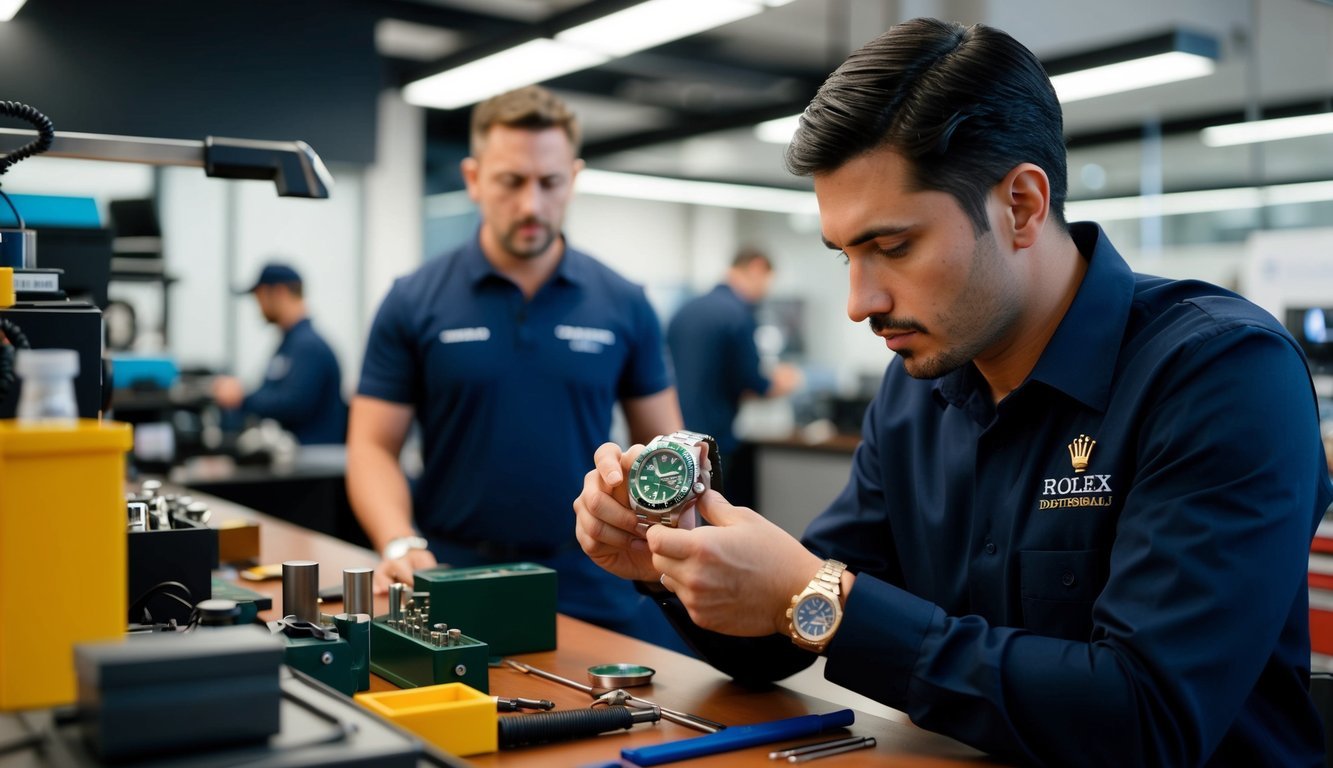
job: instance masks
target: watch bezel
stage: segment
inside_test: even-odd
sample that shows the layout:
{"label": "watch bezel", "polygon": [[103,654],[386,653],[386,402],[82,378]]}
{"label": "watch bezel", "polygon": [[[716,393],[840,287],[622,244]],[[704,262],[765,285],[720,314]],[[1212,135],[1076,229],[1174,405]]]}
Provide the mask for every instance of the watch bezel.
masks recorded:
{"label": "watch bezel", "polygon": [[[664,511],[672,509],[684,502],[691,496],[695,484],[698,479],[698,466],[693,452],[685,445],[673,441],[653,442],[639,454],[631,465],[630,472],[629,494],[639,508],[654,511]],[[651,501],[643,498],[638,489],[638,478],[647,459],[664,451],[670,451],[682,459],[686,469],[686,481],[675,495],[662,501]]]}
{"label": "watch bezel", "polygon": [[[815,591],[801,597],[791,608],[791,624],[793,633],[802,641],[814,646],[821,646],[827,643],[839,626],[841,621],[841,607],[837,598],[819,591]],[[812,635],[805,629],[800,620],[802,606],[812,600],[818,600],[829,604],[832,608],[834,620],[832,626],[828,627],[823,633],[817,636]]]}

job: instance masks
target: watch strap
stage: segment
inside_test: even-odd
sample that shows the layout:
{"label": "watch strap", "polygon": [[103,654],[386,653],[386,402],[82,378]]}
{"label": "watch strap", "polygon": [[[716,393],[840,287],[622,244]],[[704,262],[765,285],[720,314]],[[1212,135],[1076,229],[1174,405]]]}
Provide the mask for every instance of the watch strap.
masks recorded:
{"label": "watch strap", "polygon": [[710,435],[686,430],[679,430],[667,436],[668,440],[684,444],[692,448],[701,443],[706,444],[708,449],[706,459],[708,463],[706,470],[708,474],[707,487],[722,493],[723,485],[722,463],[716,439]]}

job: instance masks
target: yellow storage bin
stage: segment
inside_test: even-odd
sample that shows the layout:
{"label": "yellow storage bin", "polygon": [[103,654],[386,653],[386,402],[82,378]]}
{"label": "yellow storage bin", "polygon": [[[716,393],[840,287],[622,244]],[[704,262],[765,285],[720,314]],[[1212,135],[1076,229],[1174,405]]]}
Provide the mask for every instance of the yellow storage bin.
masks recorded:
{"label": "yellow storage bin", "polygon": [[6,617],[0,624],[0,712],[73,703],[77,696],[72,646],[82,642],[123,637],[127,627],[127,522],[124,483],[125,454],[133,445],[130,425],[81,419],[74,425],[19,425],[13,420],[0,420],[0,616]]}
{"label": "yellow storage bin", "polygon": [[355,700],[367,709],[412,732],[450,754],[464,756],[497,751],[497,711],[495,699],[463,683],[449,683],[410,689],[355,694]]}

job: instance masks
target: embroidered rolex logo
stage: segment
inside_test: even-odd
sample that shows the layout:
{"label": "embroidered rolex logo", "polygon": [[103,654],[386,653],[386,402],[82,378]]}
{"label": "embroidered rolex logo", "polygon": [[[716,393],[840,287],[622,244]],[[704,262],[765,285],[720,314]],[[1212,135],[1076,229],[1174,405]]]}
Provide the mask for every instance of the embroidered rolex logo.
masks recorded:
{"label": "embroidered rolex logo", "polygon": [[1097,442],[1085,435],[1079,435],[1068,447],[1072,465],[1075,473],[1083,473],[1087,469],[1092,451]]}

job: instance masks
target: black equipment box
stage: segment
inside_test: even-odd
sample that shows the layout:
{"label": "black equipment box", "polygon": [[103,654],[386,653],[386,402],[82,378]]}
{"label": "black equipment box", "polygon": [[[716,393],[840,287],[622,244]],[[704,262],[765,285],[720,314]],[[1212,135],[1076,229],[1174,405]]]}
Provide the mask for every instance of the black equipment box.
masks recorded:
{"label": "black equipment box", "polygon": [[[0,310],[0,317],[18,326],[33,349],[74,349],[78,354],[80,371],[75,380],[75,397],[79,416],[83,418],[97,418],[103,403],[102,347],[103,343],[102,314],[96,306],[86,303],[60,300],[21,302]],[[0,403],[0,418],[11,418],[15,417],[22,381]]]}
{"label": "black equipment box", "polygon": [[118,761],[264,741],[280,730],[280,704],[279,671],[283,657],[283,644],[256,626],[200,630],[188,633],[166,632],[137,636],[126,641],[75,645],[75,663],[78,680],[78,704],[86,739],[103,760]]}
{"label": "black equipment box", "polygon": [[[217,530],[177,515],[170,515],[172,528],[128,532],[128,597],[130,609],[128,619],[129,623],[145,623],[143,609],[147,607],[153,623],[165,623],[173,618],[182,626],[188,621],[193,605],[210,598],[213,591],[212,572],[218,565]],[[189,590],[188,598],[177,588],[165,586],[168,582],[178,582]],[[175,595],[186,602],[179,601],[168,595]]]}
{"label": "black equipment box", "polygon": [[[169,760],[129,763],[121,766],[148,765],[176,768],[220,768],[243,765],[248,768],[428,768],[432,766],[467,768],[466,762],[443,753],[404,730],[393,726],[354,702],[285,665],[280,670],[280,731],[263,743],[172,756]],[[29,710],[21,715],[0,713],[0,743],[13,746],[4,756],[5,768],[98,768],[103,765],[88,748],[77,721],[70,721],[54,710]]]}

